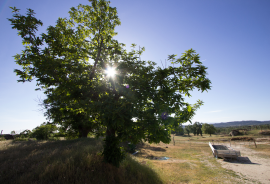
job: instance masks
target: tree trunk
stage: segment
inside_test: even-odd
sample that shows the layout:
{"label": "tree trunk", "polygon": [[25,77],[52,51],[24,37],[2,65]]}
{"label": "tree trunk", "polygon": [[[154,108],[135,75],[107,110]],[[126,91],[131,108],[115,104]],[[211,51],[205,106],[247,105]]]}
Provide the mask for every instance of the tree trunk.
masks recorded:
{"label": "tree trunk", "polygon": [[115,137],[115,130],[112,128],[107,127],[106,133],[106,137],[110,136]]}
{"label": "tree trunk", "polygon": [[105,143],[103,153],[102,153],[104,156],[104,161],[113,165],[117,167],[119,167],[120,163],[124,158],[124,154],[119,146],[119,142],[118,137],[115,136],[115,129],[108,127],[107,127]]}

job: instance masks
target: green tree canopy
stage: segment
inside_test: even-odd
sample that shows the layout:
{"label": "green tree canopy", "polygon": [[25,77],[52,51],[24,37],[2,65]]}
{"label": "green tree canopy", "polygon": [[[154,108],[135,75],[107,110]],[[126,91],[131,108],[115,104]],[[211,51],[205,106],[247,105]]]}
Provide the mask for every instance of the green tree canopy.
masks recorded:
{"label": "green tree canopy", "polygon": [[197,135],[201,135],[202,137],[202,132],[201,127],[202,129],[202,123],[196,122],[192,125],[192,130],[193,134],[199,136]]}
{"label": "green tree canopy", "polygon": [[[47,96],[43,103],[45,114],[52,123],[58,124],[67,129],[77,131],[80,137],[86,137],[90,131],[98,135],[106,135],[104,151],[104,159],[108,162],[118,166],[123,157],[119,144],[120,141],[129,141],[135,144],[142,140],[157,143],[161,141],[165,143],[170,143],[170,130],[182,123],[189,121],[194,115],[196,110],[204,103],[200,100],[192,105],[185,102],[183,96],[191,96],[189,92],[196,88],[202,92],[210,89],[210,81],[206,76],[206,67],[200,62],[198,54],[192,49],[185,51],[182,56],[178,58],[174,55],[169,55],[168,60],[173,64],[181,65],[177,67],[171,67],[165,68],[155,67],[156,63],[149,61],[143,61],[139,59],[145,48],[135,51],[136,45],[132,43],[132,50],[128,52],[121,43],[113,39],[115,26],[120,25],[116,9],[109,6],[109,2],[102,0],[91,0],[91,5],[80,5],[76,8],[72,7],[69,13],[71,18],[59,18],[55,26],[49,26],[46,32],[37,37],[36,32],[43,23],[34,17],[34,11],[29,8],[26,16],[20,15],[17,8],[12,8],[14,13],[11,23],[23,40],[26,45],[22,53],[15,56],[16,63],[21,66],[21,70],[15,69],[16,74],[20,77],[19,82],[31,81],[35,79],[39,87],[37,90],[42,89]],[[105,71],[110,67],[115,68],[116,76],[109,76]],[[168,116],[174,112],[176,116],[172,119]]]}
{"label": "green tree canopy", "polygon": [[205,123],[202,125],[202,129],[203,133],[208,134],[210,134],[210,137],[212,133],[213,135],[216,131],[216,128],[212,125]]}

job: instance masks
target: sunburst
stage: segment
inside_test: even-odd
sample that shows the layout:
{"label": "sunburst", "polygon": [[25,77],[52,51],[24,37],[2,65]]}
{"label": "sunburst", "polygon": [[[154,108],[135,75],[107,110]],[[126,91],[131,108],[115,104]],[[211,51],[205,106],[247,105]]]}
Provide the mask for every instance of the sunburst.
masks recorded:
{"label": "sunburst", "polygon": [[116,73],[115,69],[110,67],[106,69],[106,74],[110,77],[114,77],[114,76]]}

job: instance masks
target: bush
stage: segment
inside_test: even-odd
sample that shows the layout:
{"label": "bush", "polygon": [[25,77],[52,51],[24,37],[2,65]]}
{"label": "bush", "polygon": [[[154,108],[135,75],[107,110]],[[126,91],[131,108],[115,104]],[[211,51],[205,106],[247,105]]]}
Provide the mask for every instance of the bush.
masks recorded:
{"label": "bush", "polygon": [[57,127],[55,125],[47,124],[42,124],[42,125],[37,127],[33,130],[32,137],[36,138],[38,140],[48,140],[53,131],[57,130]]}
{"label": "bush", "polygon": [[75,131],[71,130],[68,130],[66,134],[66,138],[65,136],[66,140],[71,140],[80,138],[79,137],[79,133]]}
{"label": "bush", "polygon": [[60,137],[49,137],[48,140],[60,140]]}
{"label": "bush", "polygon": [[28,141],[28,138],[23,138],[19,137],[14,140],[16,141]]}
{"label": "bush", "polygon": [[32,132],[29,130],[28,129],[24,130],[24,131],[20,133],[19,137],[22,138],[29,138],[30,137]]}
{"label": "bush", "polygon": [[66,137],[67,135],[67,134],[62,132],[58,132],[58,133],[53,134],[53,137]]}
{"label": "bush", "polygon": [[270,135],[270,131],[261,131],[263,132],[259,132],[259,134],[264,135]]}

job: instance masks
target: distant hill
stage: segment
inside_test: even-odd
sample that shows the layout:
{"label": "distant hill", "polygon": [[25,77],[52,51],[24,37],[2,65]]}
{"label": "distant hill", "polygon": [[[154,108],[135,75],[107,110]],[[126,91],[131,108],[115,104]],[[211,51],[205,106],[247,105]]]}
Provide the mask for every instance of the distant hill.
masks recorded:
{"label": "distant hill", "polygon": [[218,128],[228,127],[241,126],[248,126],[255,125],[270,124],[270,121],[260,121],[252,120],[249,120],[245,121],[237,121],[217,123],[210,123],[213,125]]}

